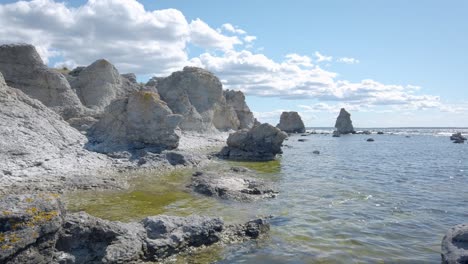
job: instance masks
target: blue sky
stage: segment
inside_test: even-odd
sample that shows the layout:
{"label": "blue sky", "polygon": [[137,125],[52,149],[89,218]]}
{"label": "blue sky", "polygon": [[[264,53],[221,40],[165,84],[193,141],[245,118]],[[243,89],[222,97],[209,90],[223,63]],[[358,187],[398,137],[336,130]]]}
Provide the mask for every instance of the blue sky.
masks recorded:
{"label": "blue sky", "polygon": [[[99,5],[86,1],[65,1],[65,5],[57,5],[61,1],[38,0],[27,3],[27,10],[15,1],[0,1],[0,14],[10,14],[0,17],[0,24],[14,28],[15,32],[0,29],[0,42],[22,41],[35,44],[52,67],[62,62],[67,65],[89,64],[100,56],[109,59],[123,72],[134,70],[142,81],[153,74],[162,75],[188,64],[207,68],[219,76],[227,88],[242,89],[247,95],[248,104],[262,121],[276,123],[282,110],[298,110],[308,126],[332,126],[340,107],[346,106],[350,111],[357,127],[420,126],[468,126],[468,97],[466,93],[468,86],[468,28],[468,1],[339,1],[335,0],[319,1],[227,1],[205,0],[195,1],[179,0],[139,1],[143,6],[143,11],[132,0],[101,0]],[[140,24],[128,28],[142,15],[153,16],[159,24],[152,29]],[[86,27],[80,28],[77,22],[87,16]],[[150,13],[155,10],[174,9],[178,12]],[[93,30],[97,33],[83,38],[85,30]],[[92,10],[85,15],[76,10],[86,8]],[[116,46],[104,45],[105,41],[114,41]],[[133,56],[118,54],[118,52],[134,52]],[[129,15],[111,17],[119,11]],[[98,15],[89,19],[93,10],[98,10]],[[75,41],[76,45],[65,45],[64,41]],[[254,40],[246,41],[245,36],[255,36]],[[159,46],[153,53],[144,51]],[[209,29],[219,32],[218,37]],[[134,66],[140,60],[140,68]]]}

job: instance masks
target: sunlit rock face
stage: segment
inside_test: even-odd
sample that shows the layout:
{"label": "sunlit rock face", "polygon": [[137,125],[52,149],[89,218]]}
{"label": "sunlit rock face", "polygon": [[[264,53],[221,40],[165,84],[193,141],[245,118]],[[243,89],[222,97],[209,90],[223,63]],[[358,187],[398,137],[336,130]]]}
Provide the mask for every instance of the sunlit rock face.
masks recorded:
{"label": "sunlit rock face", "polygon": [[191,131],[211,131],[217,128],[221,130],[238,129],[239,123],[235,110],[230,106],[226,104],[226,100],[223,95],[222,84],[216,76],[205,70],[194,67],[186,67],[181,71],[175,72],[165,78],[157,78],[157,82],[153,82],[157,89],[160,95],[162,100],[166,102],[172,111],[183,116],[182,122],[180,124],[180,129]]}
{"label": "sunlit rock face", "polygon": [[158,150],[169,149],[173,149],[178,146],[179,136],[176,131],[176,129],[182,119],[182,115],[173,114],[165,102],[159,99],[159,95],[153,92],[145,91],[133,92],[128,98],[115,100],[107,107],[101,119],[90,128],[88,135],[90,138],[90,148],[96,151],[106,153],[120,150],[133,149],[140,149],[144,148]]}
{"label": "sunlit rock face", "polygon": [[53,69],[49,69],[43,62],[36,50],[34,46],[27,44],[9,44],[0,46],[0,71],[3,75],[7,84],[12,87],[19,89],[32,98],[40,101],[46,106],[52,109],[66,119],[80,114],[82,110],[82,105],[76,93],[72,90],[65,76]]}

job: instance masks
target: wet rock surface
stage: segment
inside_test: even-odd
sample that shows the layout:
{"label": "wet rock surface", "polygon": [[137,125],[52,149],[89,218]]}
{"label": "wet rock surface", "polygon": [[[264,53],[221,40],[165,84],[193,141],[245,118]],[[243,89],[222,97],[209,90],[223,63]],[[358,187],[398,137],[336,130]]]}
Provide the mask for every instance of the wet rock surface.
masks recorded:
{"label": "wet rock surface", "polygon": [[168,216],[162,215],[148,217],[139,222],[122,223],[100,219],[83,212],[66,214],[59,200],[54,196],[47,194],[35,195],[9,196],[0,200],[0,204],[3,211],[0,217],[0,247],[0,262],[6,263],[128,263],[152,261],[159,261],[192,248],[212,245],[216,243],[236,243],[259,238],[266,234],[269,229],[269,223],[264,219],[256,219],[243,224],[234,224],[226,225],[222,219],[194,215],[187,217]]}
{"label": "wet rock surface", "polygon": [[253,178],[252,176],[248,175],[248,171],[236,167],[229,172],[221,172],[217,173],[211,172],[197,172],[192,177],[192,182],[189,187],[198,193],[209,196],[229,200],[246,201],[252,201],[260,199],[273,198],[277,196],[278,192],[274,189],[272,185],[261,180]]}
{"label": "wet rock surface", "polygon": [[451,139],[453,143],[463,144],[463,143],[468,139],[459,132],[458,133],[454,133],[450,138],[450,141]]}
{"label": "wet rock surface", "polygon": [[264,161],[273,160],[277,154],[282,153],[281,148],[283,141],[287,138],[287,134],[272,126],[266,123],[254,127],[249,130],[241,130],[229,135],[227,142],[227,146],[222,149],[218,156],[222,158],[234,160],[259,161]]}
{"label": "wet rock surface", "polygon": [[351,116],[343,107],[340,111],[339,115],[337,118],[335,125],[336,131],[340,134],[346,134],[355,133],[354,127],[353,127],[351,119]]}
{"label": "wet rock surface", "polygon": [[297,112],[292,111],[290,112],[283,112],[280,117],[280,121],[276,128],[278,128],[283,131],[287,133],[305,133],[305,127],[303,122],[301,118]]}
{"label": "wet rock surface", "polygon": [[442,241],[441,250],[442,264],[464,264],[468,263],[468,224],[461,224],[456,226],[455,226],[448,230]]}

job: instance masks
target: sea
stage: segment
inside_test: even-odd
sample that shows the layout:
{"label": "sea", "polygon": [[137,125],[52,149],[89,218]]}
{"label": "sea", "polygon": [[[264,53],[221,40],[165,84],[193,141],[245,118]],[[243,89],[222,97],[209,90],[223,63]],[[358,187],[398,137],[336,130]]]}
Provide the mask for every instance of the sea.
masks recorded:
{"label": "sea", "polygon": [[[195,214],[221,216],[227,222],[240,222],[260,216],[270,216],[271,230],[265,239],[242,244],[208,249],[201,252],[180,257],[175,263],[440,263],[441,240],[448,229],[455,225],[468,222],[468,144],[453,144],[448,137],[457,131],[468,135],[468,128],[367,128],[357,129],[373,131],[372,135],[345,135],[335,138],[330,135],[332,128],[307,128],[317,134],[293,134],[284,142],[283,153],[276,161],[256,163],[220,161],[210,169],[232,166],[245,166],[256,172],[257,177],[275,183],[280,193],[275,199],[246,203],[213,199],[189,192],[186,188],[192,171],[184,170],[160,177],[145,175],[137,177],[131,189],[125,191],[73,193],[68,199],[68,206],[72,211],[84,210],[94,215],[108,219],[125,221],[136,220],[152,214],[186,215]],[[367,142],[367,138],[373,138],[375,142]],[[378,130],[385,134],[377,135]]]}

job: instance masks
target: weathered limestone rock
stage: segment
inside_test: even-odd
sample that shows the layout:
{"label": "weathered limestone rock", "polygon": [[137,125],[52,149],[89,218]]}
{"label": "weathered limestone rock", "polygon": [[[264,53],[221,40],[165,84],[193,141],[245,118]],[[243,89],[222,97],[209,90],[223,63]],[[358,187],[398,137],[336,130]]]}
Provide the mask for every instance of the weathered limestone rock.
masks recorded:
{"label": "weathered limestone rock", "polygon": [[71,88],[66,78],[56,70],[50,69],[45,65],[37,52],[34,46],[25,44],[0,45],[0,72],[2,72],[7,84],[12,87],[19,89],[32,98],[40,101],[45,105],[58,113],[65,119],[79,115],[82,110],[82,105],[76,94]]}
{"label": "weathered limestone rock", "polygon": [[278,192],[269,184],[261,180],[255,179],[246,175],[242,175],[233,172],[223,173],[199,172],[194,174],[190,186],[195,192],[209,196],[218,197],[222,199],[242,201],[251,201],[268,198],[273,198],[277,196]]}
{"label": "weathered limestone rock", "polygon": [[[157,88],[162,100],[166,102],[172,111],[176,114],[182,115],[183,119],[180,125],[181,129],[195,131],[209,131],[215,128],[222,129],[237,129],[239,122],[234,110],[227,105],[225,97],[223,96],[222,85],[218,78],[208,71],[199,68],[191,67],[186,67],[181,71],[172,73],[169,77],[163,78],[156,78],[153,83]],[[224,119],[219,118],[221,115]]]}
{"label": "weathered limestone rock", "polygon": [[351,115],[343,108],[342,108],[336,121],[335,126],[335,127],[340,134],[346,134],[355,133],[354,127],[353,127],[351,119]]}
{"label": "weathered limestone rock", "polygon": [[54,257],[54,247],[57,240],[57,236],[63,222],[63,207],[53,194],[40,194],[38,195],[30,195],[8,196],[0,200],[0,263],[51,263]]}
{"label": "weathered limestone rock", "polygon": [[462,224],[455,226],[448,230],[442,241],[441,249],[442,263],[445,264],[464,264],[468,263],[468,224]]}
{"label": "weathered limestone rock", "polygon": [[122,150],[133,149],[140,149],[144,148],[148,150],[157,152],[164,149],[173,149],[178,146],[179,136],[175,131],[182,118],[180,115],[175,115],[163,101],[159,98],[158,94],[151,92],[145,92],[141,91],[132,93],[128,98],[115,100],[107,107],[105,112],[101,119],[95,124],[91,128],[88,132],[90,140],[89,148],[96,151],[106,153]]}
{"label": "weathered limestone rock", "polygon": [[[71,127],[56,113],[42,104],[40,101],[30,98],[20,90],[6,86],[1,73],[0,76],[0,161],[0,171],[6,171],[13,175],[18,171],[31,173],[38,171],[44,173],[47,167],[56,160],[62,159],[63,163],[62,167],[75,163],[76,158],[75,154],[82,152],[82,148],[86,138],[77,131]],[[67,160],[69,154],[74,160]]]}
{"label": "weathered limestone rock", "polygon": [[101,59],[82,69],[72,71],[73,73],[69,79],[71,87],[75,90],[79,98],[84,105],[99,112],[103,111],[105,107],[109,105],[113,100],[124,97],[132,92],[140,89],[140,86],[135,82],[128,78],[129,74],[125,77],[121,76],[116,68],[109,62],[107,60]]}
{"label": "weathered limestone rock", "polygon": [[226,99],[227,105],[232,106],[235,111],[240,124],[239,125],[239,129],[249,129],[254,126],[255,120],[253,114],[250,109],[246,103],[244,94],[241,91],[227,90],[223,92]]}
{"label": "weathered limestone rock", "polygon": [[227,141],[227,147],[224,147],[219,154],[220,157],[235,160],[243,160],[262,161],[273,160],[277,154],[281,153],[281,146],[285,138],[287,138],[287,134],[272,126],[266,123],[265,123],[248,130],[244,129],[236,132],[230,135]]}
{"label": "weathered limestone rock", "polygon": [[81,211],[80,213],[68,214],[65,219],[62,232],[56,244],[56,248],[59,252],[58,256],[66,255],[69,258],[73,259],[73,263],[127,263],[141,259],[143,255],[143,244],[144,230],[142,226],[134,223],[127,224],[103,220],[89,215]]}
{"label": "weathered limestone rock", "polygon": [[305,133],[305,127],[303,122],[301,118],[297,112],[292,111],[290,112],[283,112],[280,117],[280,122],[277,126],[279,129],[287,133]]}

